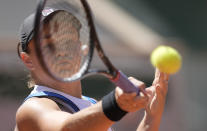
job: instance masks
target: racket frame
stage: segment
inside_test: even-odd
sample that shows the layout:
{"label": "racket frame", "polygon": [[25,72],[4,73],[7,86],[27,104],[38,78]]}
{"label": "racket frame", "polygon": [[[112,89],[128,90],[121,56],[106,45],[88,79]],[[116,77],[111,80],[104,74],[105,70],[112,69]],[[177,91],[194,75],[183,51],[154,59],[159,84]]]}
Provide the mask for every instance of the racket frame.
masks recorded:
{"label": "racket frame", "polygon": [[[89,54],[85,57],[87,57],[81,68],[79,72],[74,75],[72,76],[74,77],[63,78],[63,79],[58,77],[54,75],[53,74],[47,67],[45,62],[43,58],[43,56],[40,45],[41,44],[41,40],[39,36],[41,27],[41,22],[43,22],[42,17],[43,17],[42,12],[43,11],[46,4],[47,0],[39,0],[36,10],[34,25],[34,42],[36,55],[40,65],[45,73],[49,76],[55,80],[61,81],[64,82],[69,82],[73,81],[78,80],[83,76],[84,76],[89,73],[88,71],[90,64],[92,60],[94,49],[94,43],[96,42],[90,41]],[[90,40],[93,40],[92,32],[90,32]]]}
{"label": "racket frame", "polygon": [[[53,75],[47,67],[43,59],[43,55],[40,48],[39,44],[41,44],[40,41],[39,37],[40,27],[41,22],[42,12],[47,1],[48,0],[40,0],[38,4],[38,5],[35,18],[34,27],[34,32],[35,48],[36,54],[38,58],[40,64],[43,68],[44,71],[55,80],[61,81],[64,82],[69,82],[81,79],[89,75],[98,74],[102,74],[109,78],[115,85],[120,87],[121,88],[126,92],[137,92],[139,95],[139,91],[138,87],[136,87],[129,81],[127,76],[120,71],[116,69],[105,54],[98,38],[97,33],[95,28],[95,24],[94,24],[91,10],[86,0],[80,0],[83,6],[87,16],[86,16],[88,20],[91,31],[90,32],[90,40],[89,55],[88,55],[86,60],[82,67],[80,72],[74,75],[74,77],[61,79],[60,78]],[[89,69],[93,55],[94,49],[95,47],[97,51],[100,58],[108,69],[108,71],[106,70]]]}

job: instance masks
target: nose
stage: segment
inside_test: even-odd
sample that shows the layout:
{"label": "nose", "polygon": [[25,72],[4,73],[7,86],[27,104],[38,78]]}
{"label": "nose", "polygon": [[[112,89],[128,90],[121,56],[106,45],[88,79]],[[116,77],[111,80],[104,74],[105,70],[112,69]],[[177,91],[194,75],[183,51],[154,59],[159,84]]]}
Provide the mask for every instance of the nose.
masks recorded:
{"label": "nose", "polygon": [[64,59],[62,58],[67,59],[71,59],[73,57],[71,56],[69,51],[59,51],[57,52],[56,53],[56,58],[59,59]]}

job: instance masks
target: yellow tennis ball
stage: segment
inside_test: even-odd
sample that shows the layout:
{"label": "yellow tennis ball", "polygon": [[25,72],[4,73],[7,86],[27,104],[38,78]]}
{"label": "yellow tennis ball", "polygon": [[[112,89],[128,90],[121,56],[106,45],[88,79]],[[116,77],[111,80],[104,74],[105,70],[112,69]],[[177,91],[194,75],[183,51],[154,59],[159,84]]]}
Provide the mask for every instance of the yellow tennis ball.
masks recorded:
{"label": "yellow tennis ball", "polygon": [[182,60],[181,56],[176,49],[173,48],[168,46],[162,46],[164,45],[160,46],[155,49],[154,50],[151,54],[151,62],[153,66],[157,68],[162,72],[169,74],[173,74],[179,71],[180,67],[181,69]]}

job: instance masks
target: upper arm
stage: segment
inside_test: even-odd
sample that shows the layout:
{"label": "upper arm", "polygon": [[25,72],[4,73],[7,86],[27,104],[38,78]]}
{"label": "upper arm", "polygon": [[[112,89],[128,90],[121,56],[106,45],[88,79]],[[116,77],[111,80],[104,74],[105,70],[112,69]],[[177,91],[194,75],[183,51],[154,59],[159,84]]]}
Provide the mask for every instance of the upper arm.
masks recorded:
{"label": "upper arm", "polygon": [[57,104],[53,101],[49,99],[45,98],[30,98],[32,99],[28,99],[18,110],[16,114],[16,117],[17,127],[19,131],[29,131],[27,130],[34,131],[57,131],[61,130],[63,122],[67,117],[71,115],[70,113],[64,112],[60,110]]}
{"label": "upper arm", "polygon": [[82,131],[80,130],[89,131],[105,131],[114,123],[105,116],[102,110],[101,102],[100,102],[82,110],[76,113],[72,114],[62,111],[60,109],[57,104],[53,101],[46,98],[40,100],[37,98],[32,98],[28,100],[18,109],[16,117],[17,127],[19,131],[62,131],[60,130],[69,131]]}

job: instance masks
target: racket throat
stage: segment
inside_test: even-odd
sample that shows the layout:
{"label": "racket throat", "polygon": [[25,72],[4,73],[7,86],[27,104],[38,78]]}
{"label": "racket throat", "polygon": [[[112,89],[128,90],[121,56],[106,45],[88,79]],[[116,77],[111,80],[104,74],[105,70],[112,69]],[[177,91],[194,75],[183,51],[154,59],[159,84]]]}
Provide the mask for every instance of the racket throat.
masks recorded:
{"label": "racket throat", "polygon": [[134,85],[131,81],[129,81],[127,76],[123,73],[121,71],[117,71],[116,77],[115,77],[112,79],[111,80],[116,86],[120,87],[123,91],[128,93],[135,92],[139,95],[140,90],[139,89],[139,88]]}

